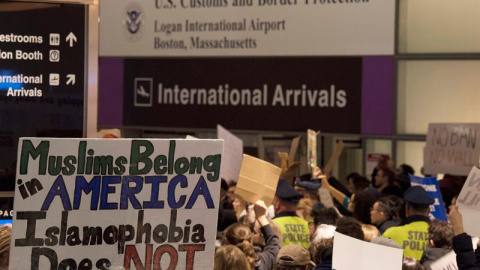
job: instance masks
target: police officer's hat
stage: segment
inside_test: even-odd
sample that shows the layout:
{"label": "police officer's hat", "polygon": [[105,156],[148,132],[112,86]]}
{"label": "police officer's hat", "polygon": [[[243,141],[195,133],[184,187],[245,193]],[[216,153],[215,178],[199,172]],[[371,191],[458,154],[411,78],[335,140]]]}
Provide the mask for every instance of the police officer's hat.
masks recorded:
{"label": "police officer's hat", "polygon": [[275,195],[282,200],[292,203],[298,203],[301,198],[303,198],[303,195],[302,195],[295,190],[285,179],[280,179],[277,186],[276,193]]}
{"label": "police officer's hat", "polygon": [[427,207],[435,202],[428,194],[422,186],[412,186],[405,192],[404,199],[405,201],[414,206],[423,207]]}
{"label": "police officer's hat", "polygon": [[307,191],[314,191],[318,190],[321,186],[321,182],[313,181],[305,181],[297,180],[296,183],[297,186],[302,188],[306,190]]}

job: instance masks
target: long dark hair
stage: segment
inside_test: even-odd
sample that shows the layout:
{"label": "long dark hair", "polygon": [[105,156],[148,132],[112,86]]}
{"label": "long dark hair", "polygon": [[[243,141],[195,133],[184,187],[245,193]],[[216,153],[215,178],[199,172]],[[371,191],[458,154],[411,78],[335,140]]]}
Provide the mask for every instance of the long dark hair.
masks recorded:
{"label": "long dark hair", "polygon": [[352,200],[353,208],[353,217],[365,224],[371,224],[370,214],[370,210],[374,203],[375,203],[375,199],[374,196],[367,192],[363,191],[361,192],[357,192]]}

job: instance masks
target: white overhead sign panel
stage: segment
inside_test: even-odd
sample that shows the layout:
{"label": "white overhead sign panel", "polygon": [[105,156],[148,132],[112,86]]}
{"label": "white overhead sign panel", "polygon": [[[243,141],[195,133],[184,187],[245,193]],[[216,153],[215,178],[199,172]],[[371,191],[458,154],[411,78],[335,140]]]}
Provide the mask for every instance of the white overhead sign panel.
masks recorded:
{"label": "white overhead sign panel", "polygon": [[339,55],[394,55],[394,36],[395,0],[206,0],[202,1],[184,0],[140,0],[136,1],[126,0],[101,0],[100,5],[100,56],[237,56],[263,56],[288,55],[292,56]]}

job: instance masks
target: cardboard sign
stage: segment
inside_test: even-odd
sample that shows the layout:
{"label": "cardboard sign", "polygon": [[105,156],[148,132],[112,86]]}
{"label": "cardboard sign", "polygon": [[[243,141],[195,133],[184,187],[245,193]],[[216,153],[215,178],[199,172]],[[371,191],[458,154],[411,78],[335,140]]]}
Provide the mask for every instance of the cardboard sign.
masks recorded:
{"label": "cardboard sign", "polygon": [[359,270],[383,270],[387,269],[392,270],[402,270],[403,249],[389,247],[367,242],[350,237],[337,232],[335,232],[334,235],[333,260],[332,265],[332,269],[343,270],[348,270],[352,269]]}
{"label": "cardboard sign", "polygon": [[480,169],[476,167],[473,167],[470,172],[466,181],[457,199],[457,203],[459,210],[463,217],[464,229],[469,235],[476,236],[480,236],[480,226],[478,226],[480,223]]}
{"label": "cardboard sign", "polygon": [[299,137],[295,137],[292,141],[291,147],[289,153],[289,157],[288,155],[289,160],[293,162],[295,159],[295,157],[298,147],[301,137],[302,136],[297,136]]}
{"label": "cardboard sign", "polygon": [[234,181],[235,182],[237,181],[242,161],[243,147],[243,141],[239,138],[220,125],[217,125],[217,139],[224,139],[224,152],[222,158],[222,167],[221,171],[222,173],[222,177],[228,182]]}
{"label": "cardboard sign", "polygon": [[313,130],[308,129],[307,132],[307,148],[308,150],[307,155],[308,165],[312,168],[317,167],[317,137],[319,133],[318,131],[318,133]]}
{"label": "cardboard sign", "polygon": [[478,165],[480,154],[480,122],[473,124],[429,124],[426,145],[424,152],[424,169],[426,174],[443,174],[447,173],[457,175],[468,175],[472,166]]}
{"label": "cardboard sign", "polygon": [[260,159],[244,154],[239,176],[235,192],[235,196],[249,203],[254,203],[259,199],[263,200],[268,207],[273,202],[280,174],[281,174],[281,168]]}
{"label": "cardboard sign", "polygon": [[339,141],[336,146],[334,152],[328,162],[324,168],[324,174],[328,176],[329,176],[333,167],[338,160],[340,156],[343,151],[344,147],[344,145],[343,141]]}
{"label": "cardboard sign", "polygon": [[430,214],[436,219],[444,221],[448,221],[441,193],[438,182],[436,177],[424,177],[426,178],[410,175],[409,176],[412,186],[419,185],[423,187],[431,198],[433,198],[435,201],[433,205],[430,205]]}
{"label": "cardboard sign", "polygon": [[81,269],[86,265],[91,265],[95,268],[122,269],[194,269],[213,269],[220,184],[220,175],[222,144],[220,140],[85,139],[22,138],[19,143],[14,221],[10,253],[10,269]]}

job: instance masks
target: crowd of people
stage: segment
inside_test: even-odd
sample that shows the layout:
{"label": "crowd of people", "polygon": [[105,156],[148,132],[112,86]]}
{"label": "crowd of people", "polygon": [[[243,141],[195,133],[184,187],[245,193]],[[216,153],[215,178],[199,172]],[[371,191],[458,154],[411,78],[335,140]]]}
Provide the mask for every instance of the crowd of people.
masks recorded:
{"label": "crowd of people", "polygon": [[[359,240],[403,250],[403,270],[430,270],[435,262],[453,250],[456,254],[456,262],[459,270],[480,270],[480,247],[478,237],[476,246],[472,244],[472,236],[465,234],[462,217],[455,203],[466,178],[446,175],[439,183],[448,216],[448,221],[434,220],[430,214],[431,205],[435,202],[422,187],[417,185],[412,186],[408,175],[413,175],[414,171],[410,166],[403,164],[394,172],[390,167],[380,167],[375,171],[371,181],[357,173],[351,173],[347,177],[345,186],[335,178],[325,176],[318,167],[314,168],[311,174],[288,180],[280,179],[271,205],[267,206],[261,199],[252,205],[235,196],[236,183],[232,181],[228,183],[222,179],[217,230],[217,241],[214,262],[214,270],[244,270],[297,269],[326,270],[332,268],[336,232]],[[8,268],[11,227],[0,226],[0,270]]]}
{"label": "crowd of people", "polygon": [[[234,196],[235,183],[222,180],[221,203],[218,222],[217,249],[215,255],[214,270],[229,269],[249,270],[258,269],[332,269],[333,253],[335,241],[333,233],[337,232],[360,240],[403,250],[403,269],[416,270],[431,269],[432,264],[453,250],[456,254],[458,269],[480,269],[480,250],[472,245],[472,237],[464,233],[462,217],[457,208],[455,201],[466,178],[447,175],[440,183],[446,211],[448,211],[448,221],[435,220],[429,212],[435,200],[430,197],[423,187],[410,184],[409,175],[414,175],[413,168],[403,163],[395,172],[389,166],[379,167],[375,170],[371,181],[357,173],[351,173],[347,177],[345,186],[335,178],[324,176],[318,167],[312,170],[312,174],[299,177],[294,180],[280,179],[272,205],[268,207],[260,200],[253,204],[249,204]],[[329,196],[325,197],[325,190]]]}

